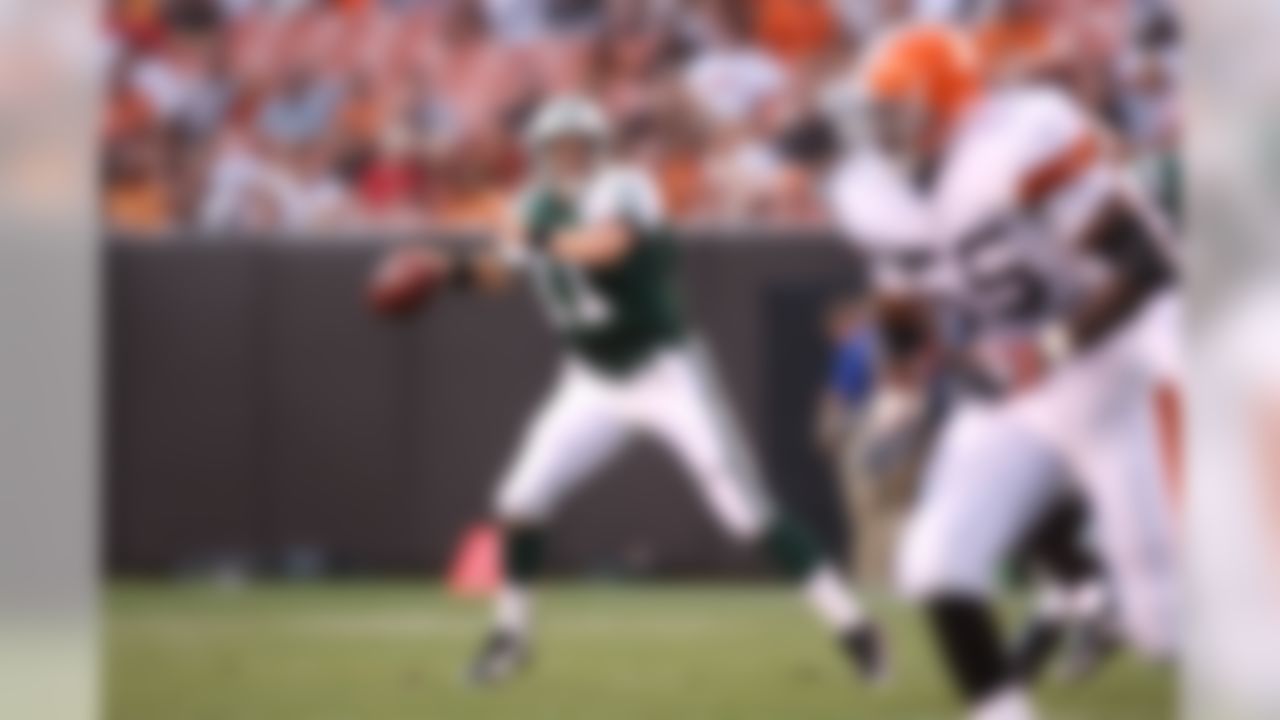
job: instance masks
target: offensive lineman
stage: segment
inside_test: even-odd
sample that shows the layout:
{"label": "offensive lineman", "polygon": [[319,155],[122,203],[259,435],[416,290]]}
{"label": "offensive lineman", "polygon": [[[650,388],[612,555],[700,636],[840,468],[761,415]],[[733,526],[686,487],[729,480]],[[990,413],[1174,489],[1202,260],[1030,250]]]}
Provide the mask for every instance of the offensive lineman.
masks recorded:
{"label": "offensive lineman", "polygon": [[535,116],[526,138],[537,172],[499,238],[500,252],[474,257],[428,254],[435,274],[455,284],[500,288],[516,270],[526,273],[549,318],[563,338],[567,353],[554,387],[535,414],[496,496],[494,511],[503,529],[505,580],[496,600],[492,629],[469,670],[470,681],[483,686],[503,681],[527,664],[531,647],[530,585],[539,571],[546,526],[560,504],[633,433],[649,433],[678,455],[722,527],[738,542],[760,546],[788,576],[799,583],[807,600],[839,640],[846,654],[867,680],[880,680],[887,668],[879,634],[833,564],[822,555],[806,531],[780,513],[768,497],[750,458],[724,413],[714,379],[693,340],[675,292],[674,249],[666,235],[662,201],[654,184],[641,170],[608,162],[609,129],[602,113],[588,100],[571,96],[550,100]]}
{"label": "offensive lineman", "polygon": [[908,595],[925,606],[943,656],[974,720],[1023,720],[1036,717],[1002,644],[988,595],[999,564],[1057,491],[1052,461],[1060,458],[1079,481],[1098,524],[1100,547],[1115,578],[1126,641],[1148,654],[1166,659],[1174,652],[1176,561],[1149,404],[1156,380],[1149,357],[1150,334],[1171,338],[1174,329],[1161,302],[1176,273],[1155,224],[1104,159],[1098,132],[1069,98],[1045,87],[983,94],[975,53],[963,35],[941,25],[914,25],[893,32],[874,48],[857,72],[857,115],[864,141],[836,173],[831,188],[836,217],[869,263],[897,391],[908,393],[940,356],[970,369],[976,392],[949,416],[927,465],[922,498],[907,528],[899,559],[900,582]]}

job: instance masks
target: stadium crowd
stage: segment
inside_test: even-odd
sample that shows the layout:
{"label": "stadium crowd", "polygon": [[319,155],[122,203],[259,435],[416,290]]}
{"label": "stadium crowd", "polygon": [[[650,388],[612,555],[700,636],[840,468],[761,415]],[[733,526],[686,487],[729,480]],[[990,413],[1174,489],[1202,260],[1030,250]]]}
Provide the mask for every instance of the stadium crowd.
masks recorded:
{"label": "stadium crowd", "polygon": [[1169,203],[1176,197],[1178,27],[1160,0],[989,0],[918,3],[907,0],[112,0],[109,10],[107,104],[103,119],[102,212],[107,231],[132,239],[258,233],[300,238],[487,227],[496,219],[522,174],[521,124],[542,97],[572,90],[598,98],[618,128],[617,150],[655,172],[675,220],[683,224],[821,225],[825,220],[818,185],[835,143],[822,108],[835,79],[847,80],[850,63],[884,27],[911,14],[968,15],[993,82],[1019,82],[1033,78],[1059,83],[1087,102],[1114,131],[1115,146]]}

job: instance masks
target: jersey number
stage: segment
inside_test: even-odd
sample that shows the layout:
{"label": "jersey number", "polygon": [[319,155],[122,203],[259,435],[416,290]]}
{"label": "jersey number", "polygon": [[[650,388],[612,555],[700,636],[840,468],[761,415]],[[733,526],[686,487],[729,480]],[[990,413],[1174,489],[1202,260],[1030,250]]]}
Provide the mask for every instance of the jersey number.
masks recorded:
{"label": "jersey number", "polygon": [[535,265],[533,275],[536,287],[554,324],[564,330],[592,330],[607,324],[613,317],[613,307],[607,298],[595,288],[581,268],[555,263],[541,258]]}
{"label": "jersey number", "polygon": [[[982,300],[985,315],[998,322],[1022,323],[1034,321],[1047,312],[1052,303],[1052,293],[1045,280],[1027,258],[1020,256],[1015,244],[1024,239],[1016,236],[1016,229],[1011,218],[988,224],[968,237],[962,244],[962,253],[968,265],[970,277]],[[1005,255],[996,261],[988,253]]]}
{"label": "jersey number", "polygon": [[997,314],[1001,320],[1011,322],[1027,322],[1035,320],[1045,311],[1049,304],[1049,293],[1044,283],[1033,269],[1021,264],[1014,264],[986,276],[978,278],[978,282],[985,285],[994,302],[993,312]]}

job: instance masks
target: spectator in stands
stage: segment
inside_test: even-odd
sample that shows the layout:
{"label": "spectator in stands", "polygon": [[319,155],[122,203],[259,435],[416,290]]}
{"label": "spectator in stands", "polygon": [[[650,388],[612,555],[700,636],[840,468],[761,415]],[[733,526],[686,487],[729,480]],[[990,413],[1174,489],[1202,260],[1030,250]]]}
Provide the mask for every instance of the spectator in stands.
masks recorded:
{"label": "spectator in stands", "polygon": [[728,0],[718,0],[709,4],[702,17],[704,46],[692,58],[687,66],[685,80],[688,92],[709,121],[715,126],[732,127],[750,123],[753,115],[783,91],[788,78],[785,70],[778,59],[752,42],[752,18],[747,4]]}
{"label": "spectator in stands", "polygon": [[841,30],[835,4],[832,0],[754,0],[754,22],[760,45],[774,56],[794,66],[818,60],[826,51],[839,42]]}
{"label": "spectator in stands", "polygon": [[436,34],[420,50],[419,62],[424,78],[434,89],[457,131],[464,134],[505,118],[526,95],[529,78],[525,57],[518,48],[491,41],[487,17],[476,2],[448,2]]}
{"label": "spectator in stands", "polygon": [[363,159],[359,166],[353,169],[356,201],[363,226],[375,231],[406,232],[421,230],[427,227],[430,218],[420,202],[426,197],[431,174],[427,157],[429,149],[417,141],[418,137],[404,126],[392,125],[384,131],[369,156]]}
{"label": "spectator in stands", "polygon": [[259,129],[268,140],[282,146],[295,146],[316,141],[328,132],[343,97],[343,88],[334,79],[321,76],[317,69],[303,63],[297,63],[280,76],[258,118]]}
{"label": "spectator in stands", "polygon": [[848,65],[870,37],[913,13],[973,21],[993,75],[1012,82],[1055,78],[1113,125],[1124,152],[1172,197],[1178,129],[1176,33],[1159,30],[1168,0],[113,0],[110,6],[110,79],[103,125],[105,221],[119,229],[202,228],[212,232],[421,227],[483,223],[513,189],[511,169],[520,162],[519,128],[529,108],[553,92],[586,92],[600,99],[637,159],[653,167],[677,222],[813,224],[824,220],[817,198],[826,155],[816,108],[825,80]]}
{"label": "spectator in stands", "polygon": [[155,238],[174,228],[174,198],[171,194],[165,167],[162,143],[157,134],[135,134],[111,147],[105,161],[104,176],[105,184],[103,200],[106,219],[112,228],[136,238]]}
{"label": "spectator in stands", "polygon": [[489,127],[473,131],[460,143],[444,152],[439,158],[434,175],[435,184],[431,196],[431,215],[435,221],[452,228],[471,231],[490,231],[497,227],[506,211],[508,200],[514,190],[513,180],[517,167],[512,158],[504,129],[492,123]]}
{"label": "spectator in stands", "polygon": [[1072,62],[1071,42],[1060,23],[1054,23],[1054,17],[1046,0],[1001,0],[992,5],[989,13],[978,22],[975,35],[987,76],[997,84],[1060,80]]}
{"label": "spectator in stands", "polygon": [[271,169],[265,154],[265,142],[249,121],[230,124],[213,143],[208,161],[203,196],[198,212],[198,227],[207,235],[231,231],[249,232],[268,231],[276,224],[277,217],[270,199],[269,180]]}

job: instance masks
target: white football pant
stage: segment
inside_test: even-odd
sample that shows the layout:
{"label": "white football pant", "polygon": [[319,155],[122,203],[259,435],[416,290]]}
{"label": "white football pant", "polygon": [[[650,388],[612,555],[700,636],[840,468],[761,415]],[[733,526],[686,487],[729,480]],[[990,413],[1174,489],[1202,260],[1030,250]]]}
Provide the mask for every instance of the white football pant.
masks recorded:
{"label": "white football pant", "polygon": [[1058,460],[1067,465],[1067,476],[1080,484],[1091,509],[1098,545],[1117,588],[1126,639],[1137,649],[1155,658],[1169,658],[1177,644],[1178,571],[1174,521],[1153,404],[1163,371],[1150,359],[1155,338],[1178,333],[1176,312],[1157,300],[1117,336],[1061,368],[1035,388],[997,402],[971,402],[957,409],[946,423],[925,471],[922,497],[909,522],[899,558],[899,578],[905,592],[917,599],[944,594],[986,596],[1018,539],[1062,488]]}
{"label": "white football pant", "polygon": [[663,351],[623,378],[613,378],[575,359],[567,359],[549,397],[542,403],[529,424],[513,464],[499,488],[496,501],[498,516],[514,523],[544,522],[561,503],[636,433],[647,434],[674,451],[720,524],[735,539],[746,542],[760,537],[773,516],[755,464],[734,425],[702,351],[692,344]]}

